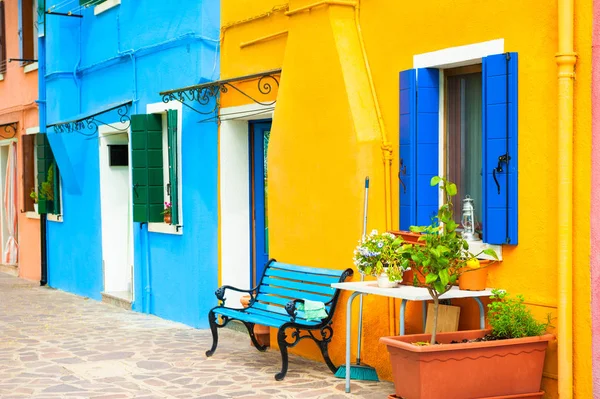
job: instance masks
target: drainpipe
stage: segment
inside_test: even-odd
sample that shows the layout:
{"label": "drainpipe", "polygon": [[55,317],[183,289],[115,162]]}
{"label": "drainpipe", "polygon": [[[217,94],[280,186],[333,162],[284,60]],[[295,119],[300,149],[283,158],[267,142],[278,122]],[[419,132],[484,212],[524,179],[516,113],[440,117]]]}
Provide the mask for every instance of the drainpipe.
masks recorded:
{"label": "drainpipe", "polygon": [[573,397],[573,292],[572,282],[573,252],[572,234],[573,228],[573,108],[574,74],[576,59],[576,54],[573,47],[574,43],[573,35],[574,31],[574,0],[558,0],[558,52],[555,57],[558,68],[558,225],[558,360],[558,381],[559,395],[561,399],[569,399]]}
{"label": "drainpipe", "polygon": [[[45,79],[46,67],[45,36],[41,36],[38,40],[38,115],[39,119],[40,133],[46,133],[46,83]],[[41,256],[40,260],[41,272],[40,285],[44,287],[47,283],[47,236],[46,232],[47,222],[47,214],[40,214],[40,242]]]}

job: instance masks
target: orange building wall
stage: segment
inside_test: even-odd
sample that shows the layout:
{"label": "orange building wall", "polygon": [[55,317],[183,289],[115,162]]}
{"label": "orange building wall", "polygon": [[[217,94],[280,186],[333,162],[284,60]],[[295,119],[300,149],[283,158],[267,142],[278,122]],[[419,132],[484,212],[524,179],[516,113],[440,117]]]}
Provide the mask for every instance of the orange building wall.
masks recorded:
{"label": "orange building wall", "polygon": [[[18,227],[19,261],[19,276],[27,279],[40,280],[40,237],[39,220],[27,217],[25,213],[20,212],[23,208],[22,167],[22,151],[20,138],[25,132],[27,128],[37,127],[39,123],[37,105],[35,101],[38,97],[38,70],[24,73],[24,69],[18,61],[7,64],[7,69],[0,83],[0,125],[7,123],[18,123],[17,139],[19,140],[18,145],[19,212]],[[20,42],[18,32],[19,27],[18,14],[18,1],[4,1],[5,5],[7,45],[7,58],[20,58]]]}
{"label": "orange building wall", "polygon": [[[287,3],[275,0],[222,0],[222,78],[228,78],[276,68],[283,68],[269,146],[269,219],[271,255],[281,261],[314,266],[344,268],[352,266],[352,251],[362,231],[363,177],[371,176],[369,228],[385,229],[381,141],[369,131],[374,113],[367,88],[357,76],[362,61],[357,56],[353,15],[351,7],[322,7],[288,17],[280,9]],[[388,0],[361,1],[360,19],[366,48],[388,136],[394,148],[393,180],[395,229],[398,215],[398,72],[413,67],[413,55],[459,46],[503,38],[505,51],[519,52],[519,246],[503,246],[504,262],[491,268],[488,284],[526,297],[530,310],[542,321],[549,312],[557,326],[557,161],[559,149],[557,143],[557,10],[555,2],[508,0],[491,4],[475,0],[399,2]],[[590,280],[589,264],[590,248],[589,219],[590,213],[591,67],[592,1],[575,1],[575,50],[578,54],[575,85],[573,276],[574,297],[573,342],[574,393],[577,398],[592,398],[591,369]],[[388,354],[377,338],[397,332],[399,306],[377,296],[365,297],[365,325],[362,361],[376,367],[381,378],[391,378]],[[345,298],[344,294],[334,320],[335,337],[329,352],[337,365],[344,360]],[[547,398],[557,397],[557,372],[556,343],[551,343],[546,362],[543,386]],[[462,308],[460,329],[478,328],[477,307],[473,301],[456,301]],[[421,331],[420,304],[409,303],[407,310],[407,334]],[[321,356],[311,342],[299,344],[294,352],[319,360]],[[309,0],[290,0],[287,5],[290,10],[316,2]],[[246,46],[241,44],[284,31],[281,35]],[[239,105],[236,99],[224,95],[223,104]]]}

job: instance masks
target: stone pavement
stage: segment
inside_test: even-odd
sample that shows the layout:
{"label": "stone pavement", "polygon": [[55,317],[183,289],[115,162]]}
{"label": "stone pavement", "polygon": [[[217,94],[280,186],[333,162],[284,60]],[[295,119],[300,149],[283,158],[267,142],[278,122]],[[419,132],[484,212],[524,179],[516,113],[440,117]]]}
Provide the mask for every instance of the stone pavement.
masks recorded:
{"label": "stone pavement", "polygon": [[182,398],[385,398],[394,391],[392,383],[352,381],[353,394],[344,394],[344,380],[335,378],[324,364],[291,355],[289,371],[285,380],[281,382],[274,381],[274,375],[281,367],[279,351],[270,350],[263,354],[250,347],[248,336],[228,329],[220,330],[220,344],[214,356],[207,359],[204,354],[212,341],[209,330],[199,330],[151,316],[128,311],[89,299],[39,286],[33,283],[0,273],[0,398]]}

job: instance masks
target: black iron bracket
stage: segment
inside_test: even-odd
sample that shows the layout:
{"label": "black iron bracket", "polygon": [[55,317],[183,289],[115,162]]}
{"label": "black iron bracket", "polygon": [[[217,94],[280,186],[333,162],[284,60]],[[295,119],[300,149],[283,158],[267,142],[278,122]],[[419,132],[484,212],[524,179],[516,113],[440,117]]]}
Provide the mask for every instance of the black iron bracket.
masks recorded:
{"label": "black iron bracket", "polygon": [[[220,95],[229,92],[229,90],[234,90],[257,104],[264,106],[270,106],[274,105],[276,101],[265,101],[249,94],[233,83],[244,82],[256,82],[258,91],[261,97],[265,97],[271,94],[274,88],[279,88],[279,76],[282,69],[278,69],[250,75],[216,81],[169,91],[161,92],[163,102],[178,101],[199,114],[204,115],[214,115],[218,121],[218,112],[220,105]],[[198,110],[185,102],[192,103],[196,102],[202,107],[209,107],[204,110]]]}
{"label": "black iron bracket", "polygon": [[68,13],[62,13],[58,12],[46,11],[45,14],[48,15],[62,16],[69,17],[83,18],[83,15],[78,14],[74,14],[70,12]]}
{"label": "black iron bracket", "polygon": [[[123,132],[128,130],[131,124],[130,107],[130,103],[121,104],[105,110],[101,112],[87,117],[83,119],[69,121],[47,126],[49,127],[53,127],[55,133],[72,133],[76,132],[86,136],[94,136],[98,131],[99,126],[104,125],[109,126],[115,130]],[[99,120],[97,116],[116,109],[120,122],[127,125],[124,127],[117,127]]]}
{"label": "black iron bracket", "polygon": [[9,63],[13,61],[27,62],[32,63],[38,62],[38,60],[36,59],[28,59],[14,58],[10,58],[8,61]]}

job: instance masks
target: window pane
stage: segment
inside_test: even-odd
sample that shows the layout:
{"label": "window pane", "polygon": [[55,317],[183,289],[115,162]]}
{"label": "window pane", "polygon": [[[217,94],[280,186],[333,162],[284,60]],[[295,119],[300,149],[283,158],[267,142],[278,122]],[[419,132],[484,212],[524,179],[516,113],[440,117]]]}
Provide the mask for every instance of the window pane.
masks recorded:
{"label": "window pane", "polygon": [[447,140],[447,158],[446,169],[448,178],[457,184],[458,193],[454,200],[455,208],[455,220],[460,224],[462,213],[462,201],[467,194],[474,199],[475,215],[479,227],[481,222],[482,194],[482,103],[481,72],[463,75],[451,76],[447,78],[447,120],[446,124]]}

